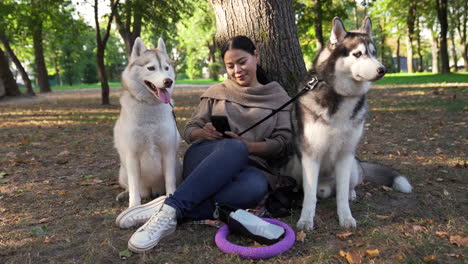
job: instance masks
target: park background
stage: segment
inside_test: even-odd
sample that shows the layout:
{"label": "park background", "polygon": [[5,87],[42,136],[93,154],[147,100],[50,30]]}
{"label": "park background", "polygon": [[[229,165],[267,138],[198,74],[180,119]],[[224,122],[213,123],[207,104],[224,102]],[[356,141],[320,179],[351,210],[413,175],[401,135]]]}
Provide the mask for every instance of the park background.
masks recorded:
{"label": "park background", "polygon": [[[272,79],[280,82],[293,95],[302,76],[310,69],[318,50],[328,42],[333,17],[340,16],[348,30],[359,28],[366,14],[372,18],[374,40],[378,47],[377,57],[385,64],[389,73],[368,92],[370,110],[365,135],[357,152],[358,158],[387,165],[407,175],[414,187],[414,193],[404,194],[370,183],[358,187],[358,200],[350,205],[359,227],[353,231],[339,228],[334,198],[319,202],[316,219],[317,228],[307,233],[297,232],[298,238],[293,249],[275,258],[260,263],[465,263],[467,242],[466,205],[467,182],[466,171],[468,77],[466,31],[468,2],[460,0],[399,0],[355,1],[351,0],[295,1],[271,0],[201,0],[175,1],[138,0],[102,1],[2,0],[0,4],[0,199],[0,263],[190,263],[244,263],[240,257],[222,254],[213,243],[216,228],[185,224],[148,254],[133,255],[126,250],[127,241],[135,229],[121,230],[114,226],[115,217],[127,206],[114,200],[121,190],[117,182],[119,161],[112,141],[112,128],[119,113],[120,78],[135,38],[140,36],[149,47],[155,47],[159,36],[164,39],[177,72],[174,100],[179,130],[183,128],[207,86],[226,77],[216,44],[232,35],[245,34],[254,39],[261,55],[260,63]],[[294,227],[301,209],[295,209],[290,217],[281,219]],[[251,241],[233,238],[235,242],[248,246],[258,246]],[[186,147],[184,143],[180,151],[181,158]]]}

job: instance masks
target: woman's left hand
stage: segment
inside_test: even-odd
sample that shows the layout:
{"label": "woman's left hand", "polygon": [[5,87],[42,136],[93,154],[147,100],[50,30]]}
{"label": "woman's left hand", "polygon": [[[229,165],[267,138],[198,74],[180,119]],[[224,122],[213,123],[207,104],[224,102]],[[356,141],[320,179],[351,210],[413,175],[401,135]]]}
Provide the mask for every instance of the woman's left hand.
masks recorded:
{"label": "woman's left hand", "polygon": [[230,131],[226,131],[223,133],[229,136],[233,139],[236,139],[241,141],[245,143],[249,151],[249,153],[251,153],[250,144],[250,142],[234,133]]}

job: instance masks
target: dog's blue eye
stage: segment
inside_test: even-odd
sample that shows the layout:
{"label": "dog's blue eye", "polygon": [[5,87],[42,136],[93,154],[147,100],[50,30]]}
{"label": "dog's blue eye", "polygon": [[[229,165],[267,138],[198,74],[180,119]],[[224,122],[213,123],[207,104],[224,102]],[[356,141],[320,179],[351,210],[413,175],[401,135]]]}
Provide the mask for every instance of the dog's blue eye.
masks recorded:
{"label": "dog's blue eye", "polygon": [[354,57],[359,58],[362,54],[360,51],[352,54],[354,55],[352,56],[356,56]]}
{"label": "dog's blue eye", "polygon": [[155,67],[151,66],[146,68],[149,70],[152,71],[156,70],[155,69]]}

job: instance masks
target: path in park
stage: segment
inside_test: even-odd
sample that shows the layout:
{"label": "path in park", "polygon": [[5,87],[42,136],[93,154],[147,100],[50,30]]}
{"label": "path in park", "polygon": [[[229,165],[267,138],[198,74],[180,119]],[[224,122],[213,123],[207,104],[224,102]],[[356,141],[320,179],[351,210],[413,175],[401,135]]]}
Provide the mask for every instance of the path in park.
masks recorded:
{"label": "path in park", "polygon": [[[78,98],[95,97],[101,93],[101,88],[84,88],[82,89],[78,89],[56,90],[50,93],[36,93],[36,96],[30,96],[8,97],[0,99],[0,105],[13,104],[27,104],[43,102],[53,102],[61,99],[70,98]],[[206,89],[211,85],[180,84],[182,85],[176,85],[176,91],[180,89],[182,90],[193,89]],[[119,87],[120,88],[110,88],[110,96],[119,96],[123,88]]]}

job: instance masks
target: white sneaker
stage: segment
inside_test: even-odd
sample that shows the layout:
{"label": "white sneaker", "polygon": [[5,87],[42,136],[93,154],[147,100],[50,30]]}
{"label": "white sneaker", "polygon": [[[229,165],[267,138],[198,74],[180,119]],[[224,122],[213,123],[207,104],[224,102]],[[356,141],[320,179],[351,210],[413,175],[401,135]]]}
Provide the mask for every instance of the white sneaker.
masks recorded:
{"label": "white sneaker", "polygon": [[136,253],[142,253],[151,249],[157,245],[162,238],[171,234],[176,230],[177,221],[176,216],[176,210],[172,207],[168,205],[163,205],[160,210],[155,214],[142,226],[134,233],[128,242],[128,249]]}
{"label": "white sneaker", "polygon": [[161,196],[145,204],[128,208],[118,215],[116,219],[116,225],[122,228],[128,228],[134,226],[143,224],[148,221],[151,217],[153,215],[160,210],[161,207],[164,203],[166,196]]}

